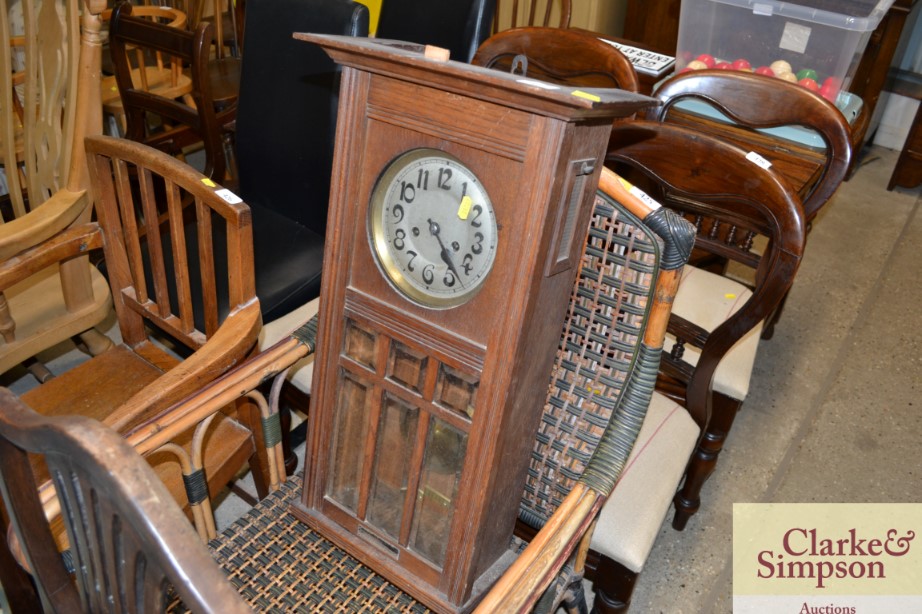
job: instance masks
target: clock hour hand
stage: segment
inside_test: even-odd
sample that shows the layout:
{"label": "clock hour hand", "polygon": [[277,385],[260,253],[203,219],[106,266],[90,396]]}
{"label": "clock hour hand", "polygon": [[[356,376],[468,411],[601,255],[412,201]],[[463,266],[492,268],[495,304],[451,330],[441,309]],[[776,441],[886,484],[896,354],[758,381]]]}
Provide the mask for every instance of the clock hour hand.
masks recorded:
{"label": "clock hour hand", "polygon": [[448,268],[453,274],[461,287],[463,287],[460,276],[452,260],[450,251],[445,246],[440,236],[440,226],[430,218],[428,220],[430,234],[436,238],[440,247],[440,256],[443,261],[448,267]]}

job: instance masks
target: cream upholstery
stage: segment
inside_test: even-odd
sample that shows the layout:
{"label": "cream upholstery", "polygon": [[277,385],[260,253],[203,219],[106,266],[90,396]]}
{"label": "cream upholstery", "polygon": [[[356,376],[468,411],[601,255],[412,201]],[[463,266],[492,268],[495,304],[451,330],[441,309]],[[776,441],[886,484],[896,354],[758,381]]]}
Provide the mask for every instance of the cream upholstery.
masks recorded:
{"label": "cream upholstery", "polygon": [[[709,331],[713,331],[748,300],[752,293],[746,286],[729,278],[686,265],[673,307],[673,313]],[[714,376],[713,387],[715,391],[741,401],[747,396],[757,349],[763,326],[762,321],[742,338],[723,358],[717,368]],[[695,348],[687,345],[682,359],[695,366],[701,353]],[[664,352],[670,351],[676,339],[670,335],[665,341]]]}
{"label": "cream upholstery", "polygon": [[[263,351],[288,335],[318,313],[320,299],[317,298],[279,318],[263,326],[258,339],[258,350]],[[288,374],[289,381],[297,388],[305,393],[310,395],[312,382],[314,355],[311,354],[293,365]]]}
{"label": "cream upholstery", "polygon": [[677,490],[700,432],[698,427],[683,407],[658,393],[654,393],[645,419],[632,452],[611,496],[602,509],[590,546],[594,550],[638,573],[642,570]]}

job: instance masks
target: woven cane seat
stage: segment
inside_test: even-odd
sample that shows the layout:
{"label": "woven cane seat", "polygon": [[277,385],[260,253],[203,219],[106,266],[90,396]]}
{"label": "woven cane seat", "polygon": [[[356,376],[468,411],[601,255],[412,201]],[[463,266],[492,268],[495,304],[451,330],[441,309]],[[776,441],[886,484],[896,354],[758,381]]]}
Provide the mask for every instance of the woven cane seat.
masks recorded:
{"label": "woven cane seat", "polygon": [[[255,611],[269,612],[428,612],[427,608],[303,523],[289,512],[289,507],[300,497],[302,480],[299,474],[289,478],[278,490],[265,498],[209,543],[212,554],[238,592]],[[177,613],[190,611],[177,601],[167,611]]]}

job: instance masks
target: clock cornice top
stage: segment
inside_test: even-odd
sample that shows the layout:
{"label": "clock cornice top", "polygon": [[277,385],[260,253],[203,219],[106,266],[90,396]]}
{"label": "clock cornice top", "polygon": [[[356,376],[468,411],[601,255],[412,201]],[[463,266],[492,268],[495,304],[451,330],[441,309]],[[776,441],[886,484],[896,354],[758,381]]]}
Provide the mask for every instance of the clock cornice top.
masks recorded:
{"label": "clock cornice top", "polygon": [[595,117],[619,117],[629,115],[660,103],[654,98],[613,88],[577,88],[552,84],[521,76],[450,60],[445,61],[424,57],[422,45],[397,41],[384,41],[368,38],[295,32],[293,38],[320,45],[337,63],[386,76],[437,87],[469,97],[562,119],[583,119]]}

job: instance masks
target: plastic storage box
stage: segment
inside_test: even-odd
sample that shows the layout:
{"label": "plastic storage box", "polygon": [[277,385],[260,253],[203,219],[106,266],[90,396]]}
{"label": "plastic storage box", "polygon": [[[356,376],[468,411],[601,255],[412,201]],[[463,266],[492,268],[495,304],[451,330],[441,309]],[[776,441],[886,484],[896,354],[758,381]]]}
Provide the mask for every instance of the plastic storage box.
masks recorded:
{"label": "plastic storage box", "polygon": [[[759,70],[775,65],[774,73],[789,65],[787,77],[795,76],[802,84],[818,91],[835,102],[837,92],[847,90],[869,38],[894,0],[799,0],[795,2],[781,2],[769,0],[682,0],[677,47],[676,69],[681,70],[686,67],[701,68],[702,61],[711,67]],[[812,79],[812,84],[802,79]],[[726,61],[730,66],[719,64]]]}

